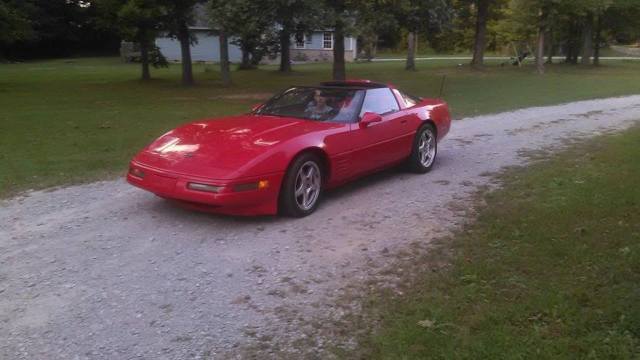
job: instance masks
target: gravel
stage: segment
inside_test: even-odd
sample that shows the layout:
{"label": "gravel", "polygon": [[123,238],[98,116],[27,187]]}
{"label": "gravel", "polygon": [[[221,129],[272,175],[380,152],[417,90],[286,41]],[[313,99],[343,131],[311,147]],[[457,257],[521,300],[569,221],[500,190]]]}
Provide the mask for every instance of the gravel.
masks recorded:
{"label": "gravel", "polygon": [[[472,217],[473,197],[480,187],[496,185],[491,175],[506,166],[524,165],[528,160],[524,152],[557,149],[569,140],[589,137],[629,128],[640,120],[640,95],[565,104],[470,118],[455,122],[450,136],[440,144],[439,158],[431,174],[414,175],[395,170],[384,172],[331,192],[316,213],[304,219],[222,217],[182,210],[121,180],[101,182],[46,191],[33,191],[0,204],[0,359],[163,359],[271,357],[315,357],[330,346],[354,346],[349,336],[320,334],[314,324],[340,319],[358,307],[355,296],[352,304],[338,302],[358,284],[366,283],[401,250],[446,235]],[[395,270],[400,273],[412,267],[409,259],[406,265]]]}

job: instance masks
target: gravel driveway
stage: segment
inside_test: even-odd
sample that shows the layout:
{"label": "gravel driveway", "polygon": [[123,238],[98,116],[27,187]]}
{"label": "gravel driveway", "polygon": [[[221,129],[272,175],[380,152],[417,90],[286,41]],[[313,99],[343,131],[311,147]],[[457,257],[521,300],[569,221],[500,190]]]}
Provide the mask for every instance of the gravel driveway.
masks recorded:
{"label": "gravel driveway", "polygon": [[[334,301],[356,283],[365,283],[375,269],[385,265],[389,253],[447,234],[465,219],[465,214],[478,187],[492,183],[492,174],[507,166],[524,164],[523,151],[548,150],[564,144],[564,140],[592,136],[629,127],[640,120],[640,95],[529,109],[456,121],[448,138],[440,144],[438,162],[428,175],[413,175],[395,170],[379,174],[330,193],[316,213],[304,219],[222,217],[185,211],[119,180],[30,193],[0,203],[0,359],[169,359],[245,357],[248,345],[263,358],[279,357],[299,351],[302,357],[313,357],[331,344],[349,344],[342,337],[318,336],[314,322],[339,319],[346,311]],[[312,347],[312,352],[299,349],[301,344]]]}

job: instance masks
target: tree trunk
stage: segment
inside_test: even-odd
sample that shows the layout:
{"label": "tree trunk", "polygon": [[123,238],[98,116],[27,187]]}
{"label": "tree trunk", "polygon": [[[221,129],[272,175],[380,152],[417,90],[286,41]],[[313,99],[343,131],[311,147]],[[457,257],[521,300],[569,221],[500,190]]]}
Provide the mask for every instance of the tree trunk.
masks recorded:
{"label": "tree trunk", "polygon": [[150,80],[151,76],[150,77],[149,58],[149,42],[146,40],[142,40],[140,43],[142,72],[141,79],[144,81]]}
{"label": "tree trunk", "polygon": [[377,48],[379,37],[377,33],[374,37],[374,40],[372,48],[372,53],[374,59],[377,55]]}
{"label": "tree trunk", "polygon": [[378,34],[370,34],[366,36],[363,36],[364,44],[363,48],[365,57],[367,61],[371,62],[373,58],[375,58],[376,54],[376,50],[378,38]]}
{"label": "tree trunk", "polygon": [[554,38],[553,33],[553,29],[549,29],[547,33],[546,41],[547,51],[547,59],[546,63],[549,64],[553,64],[553,58],[555,51]]}
{"label": "tree trunk", "polygon": [[182,23],[179,30],[178,36],[181,48],[182,72],[182,84],[186,86],[190,86],[194,84],[192,66],[191,51],[190,47],[191,45],[191,41],[188,26],[186,23]]}
{"label": "tree trunk", "polygon": [[478,68],[483,66],[484,62],[484,54],[486,43],[486,30],[489,12],[490,0],[477,0],[476,3],[477,9],[477,13],[475,35],[473,58],[471,64],[473,67]]}
{"label": "tree trunk", "polygon": [[541,75],[545,73],[544,47],[545,39],[545,33],[543,29],[539,29],[537,42],[536,55],[536,65],[537,73]]}
{"label": "tree trunk", "polygon": [[406,63],[405,70],[415,71],[416,70],[415,63],[415,57],[417,41],[417,35],[415,32],[411,31],[408,35],[408,49]]}
{"label": "tree trunk", "polygon": [[232,82],[231,78],[229,58],[228,42],[226,34],[224,31],[220,31],[219,36],[220,58],[220,63],[221,79],[224,86],[230,86]]}
{"label": "tree trunk", "polygon": [[363,45],[364,55],[366,61],[371,62],[373,58],[373,46],[371,38],[367,37],[366,40]]}
{"label": "tree trunk", "polygon": [[566,57],[565,62],[569,64],[577,64],[579,54],[579,50],[578,45],[580,35],[579,32],[579,27],[575,20],[572,20],[569,27],[569,35],[567,40],[566,49]]}
{"label": "tree trunk", "polygon": [[565,63],[569,64],[570,63],[571,63],[573,47],[573,46],[570,39],[565,44],[565,49],[564,47],[565,55]]}
{"label": "tree trunk", "polygon": [[287,73],[292,71],[290,59],[290,52],[291,30],[291,26],[289,22],[285,22],[282,29],[280,33],[280,43],[281,55],[279,71]]}
{"label": "tree trunk", "polygon": [[241,47],[242,57],[241,63],[239,67],[242,70],[248,70],[253,68],[253,66],[251,60],[251,54],[249,50],[243,47]]}
{"label": "tree trunk", "polygon": [[333,80],[345,80],[346,78],[345,56],[344,39],[344,25],[341,19],[338,19],[335,24],[333,50]]}
{"label": "tree trunk", "polygon": [[589,65],[591,62],[591,57],[593,54],[593,21],[594,21],[592,12],[588,14],[585,20],[583,31],[583,38],[582,55],[581,64],[585,65]]}
{"label": "tree trunk", "polygon": [[541,75],[545,73],[544,61],[545,37],[547,17],[547,13],[545,9],[541,9],[539,13],[538,35],[536,51],[536,65],[537,73]]}
{"label": "tree trunk", "polygon": [[598,14],[597,17],[595,33],[595,39],[593,61],[593,65],[595,66],[599,66],[600,64],[600,45],[602,41],[602,14]]}
{"label": "tree trunk", "polygon": [[364,53],[364,57],[367,61],[371,61],[373,58],[373,38],[374,37],[369,34],[362,36],[362,50]]}

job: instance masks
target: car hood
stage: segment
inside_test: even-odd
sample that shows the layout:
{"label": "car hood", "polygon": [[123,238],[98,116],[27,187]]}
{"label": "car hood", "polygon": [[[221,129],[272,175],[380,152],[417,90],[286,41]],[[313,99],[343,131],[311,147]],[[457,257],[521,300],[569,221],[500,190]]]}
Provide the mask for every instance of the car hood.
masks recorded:
{"label": "car hood", "polygon": [[273,156],[286,156],[278,152],[282,144],[300,136],[336,126],[335,124],[281,117],[258,115],[244,115],[217,119],[212,119],[193,122],[177,128],[161,136],[136,156],[135,161],[147,166],[177,174],[217,179],[230,179],[245,176],[255,176],[270,172],[283,171],[283,169],[261,166],[258,173],[251,173],[250,169],[267,158]]}

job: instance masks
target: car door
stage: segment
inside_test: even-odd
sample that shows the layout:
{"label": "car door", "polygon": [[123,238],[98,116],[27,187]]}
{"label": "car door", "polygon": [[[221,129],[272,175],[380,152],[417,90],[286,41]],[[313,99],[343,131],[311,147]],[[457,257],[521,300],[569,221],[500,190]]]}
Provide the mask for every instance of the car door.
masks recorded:
{"label": "car door", "polygon": [[353,173],[358,174],[372,171],[398,161],[401,156],[402,150],[400,146],[402,137],[406,134],[408,125],[404,113],[401,109],[395,97],[389,88],[367,89],[360,114],[360,118],[365,112],[372,112],[381,115],[382,121],[370,124],[362,128],[359,123],[352,124],[349,136],[353,147]]}

